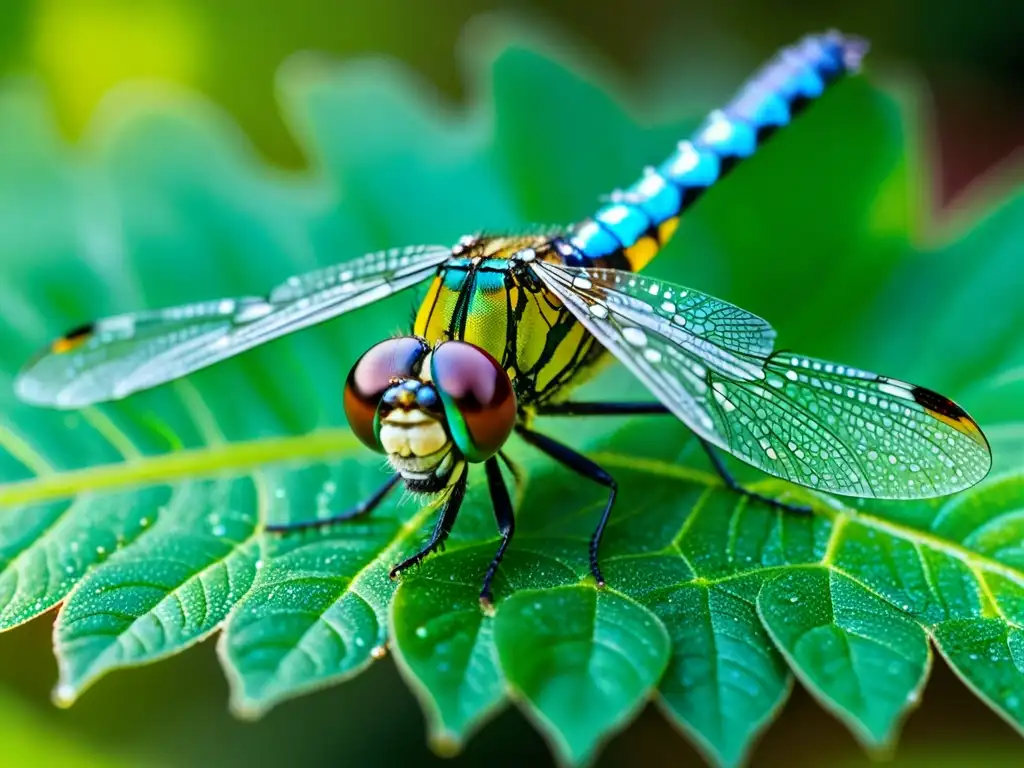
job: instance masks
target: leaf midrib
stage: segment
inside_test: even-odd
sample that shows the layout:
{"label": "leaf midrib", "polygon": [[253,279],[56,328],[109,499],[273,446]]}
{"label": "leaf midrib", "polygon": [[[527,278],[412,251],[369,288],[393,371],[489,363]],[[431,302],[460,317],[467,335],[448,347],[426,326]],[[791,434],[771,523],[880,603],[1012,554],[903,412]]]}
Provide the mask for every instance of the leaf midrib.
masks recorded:
{"label": "leaf midrib", "polygon": [[[277,437],[212,445],[201,448],[147,456],[137,459],[60,472],[39,471],[35,477],[0,485],[0,508],[71,498],[86,493],[130,487],[170,483],[176,480],[201,478],[234,470],[245,470],[268,464],[315,459],[343,455],[359,449],[359,444],[347,429],[321,429],[302,436]],[[8,433],[0,437],[0,443],[7,447]]]}
{"label": "leaf midrib", "polygon": [[[277,437],[210,445],[205,447],[143,457],[139,459],[61,472],[42,472],[33,478],[0,485],[0,508],[71,498],[87,492],[168,483],[185,478],[192,479],[270,464],[340,456],[359,449],[359,444],[348,429],[325,428],[300,436]],[[999,574],[1024,587],[1024,574],[986,556],[970,550],[962,545],[921,530],[911,528],[844,506],[837,508],[833,505],[821,510],[837,523],[853,520],[867,527],[917,543],[924,543],[965,563],[971,568]],[[720,483],[718,477],[703,471],[662,461],[602,451],[593,457],[606,464],[627,467],[656,475],[706,484],[712,486]],[[835,525],[822,564],[830,565],[829,556],[844,525]],[[10,449],[9,440],[18,438],[14,432],[6,431],[0,434],[0,442]]]}

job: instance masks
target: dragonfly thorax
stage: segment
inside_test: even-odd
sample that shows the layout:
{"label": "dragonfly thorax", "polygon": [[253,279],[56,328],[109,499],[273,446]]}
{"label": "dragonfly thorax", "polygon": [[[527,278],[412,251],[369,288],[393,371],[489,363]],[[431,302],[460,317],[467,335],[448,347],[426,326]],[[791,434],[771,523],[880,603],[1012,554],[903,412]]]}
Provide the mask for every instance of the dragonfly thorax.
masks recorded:
{"label": "dragonfly thorax", "polygon": [[453,250],[453,257],[441,264],[417,311],[413,332],[434,345],[448,340],[465,341],[483,350],[498,361],[508,377],[521,406],[531,406],[565,394],[570,384],[579,383],[602,355],[602,349],[563,304],[561,300],[543,286],[526,266],[531,259],[562,263],[562,257],[554,246],[560,239],[553,235],[535,235],[519,237],[490,237],[464,238]]}

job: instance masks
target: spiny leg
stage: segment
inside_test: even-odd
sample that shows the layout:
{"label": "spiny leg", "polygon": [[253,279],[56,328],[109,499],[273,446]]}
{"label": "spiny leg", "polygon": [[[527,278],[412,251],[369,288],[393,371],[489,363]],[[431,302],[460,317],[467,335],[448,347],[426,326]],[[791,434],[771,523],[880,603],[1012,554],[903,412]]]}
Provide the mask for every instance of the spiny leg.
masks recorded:
{"label": "spiny leg", "polygon": [[537,415],[565,416],[604,415],[616,416],[639,415],[671,415],[671,411],[665,406],[659,402],[561,402],[538,406]]}
{"label": "spiny leg", "polygon": [[598,563],[598,551],[617,493],[617,483],[607,472],[593,461],[551,438],[518,425],[516,431],[524,440],[582,476],[583,476],[610,489],[608,499],[599,522],[591,538],[590,545],[590,569],[599,587],[603,587],[605,582]]}
{"label": "spiny leg", "polygon": [[492,606],[492,597],[491,584],[514,533],[515,525],[513,507],[497,459],[492,457],[485,464],[489,489],[498,530],[502,538],[500,545],[489,566],[484,578],[480,598],[481,603],[486,610]]}
{"label": "spiny leg", "polygon": [[284,533],[315,528],[321,528],[347,521],[367,515],[377,508],[387,495],[398,483],[402,477],[397,473],[392,476],[370,496],[358,504],[351,508],[331,517],[298,522],[292,522],[265,526],[266,531],[276,533]]}
{"label": "spiny leg", "polygon": [[[537,410],[539,415],[619,415],[671,415],[671,411],[661,403],[599,402],[564,402],[541,407]],[[729,489],[735,492],[777,508],[803,515],[813,513],[809,506],[788,503],[750,490],[741,485],[731,474],[718,454],[717,448],[707,441],[697,436],[707,453],[715,470]]]}
{"label": "spiny leg", "polygon": [[761,502],[769,506],[801,515],[812,514],[813,510],[810,506],[788,503],[780,500],[748,489],[741,485],[728,470],[718,453],[717,448],[702,438],[697,437],[708,455],[714,468],[723,481],[727,488],[739,494]]}
{"label": "spiny leg", "polygon": [[453,487],[443,506],[431,538],[421,550],[392,568],[389,575],[393,579],[401,572],[419,563],[439,547],[443,547],[443,543],[450,533],[453,527],[465,495],[468,473],[464,470],[462,475]]}
{"label": "spiny leg", "polygon": [[524,483],[525,479],[522,473],[521,468],[510,459],[508,457],[504,451],[499,451],[498,455],[512,474],[517,491],[521,488]]}

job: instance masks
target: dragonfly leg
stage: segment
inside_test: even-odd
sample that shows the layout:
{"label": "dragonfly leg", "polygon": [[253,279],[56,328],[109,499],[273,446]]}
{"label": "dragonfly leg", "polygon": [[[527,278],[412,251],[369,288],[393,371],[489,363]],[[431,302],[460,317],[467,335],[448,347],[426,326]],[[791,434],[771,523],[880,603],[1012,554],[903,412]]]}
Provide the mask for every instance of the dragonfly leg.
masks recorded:
{"label": "dragonfly leg", "polygon": [[490,493],[492,501],[496,523],[501,537],[501,543],[489,566],[484,578],[480,598],[482,606],[486,609],[491,608],[493,596],[491,589],[491,584],[513,535],[515,527],[513,508],[497,459],[491,457],[485,465]]}
{"label": "dragonfly leg", "polygon": [[[603,415],[616,416],[639,415],[671,415],[670,410],[659,402],[563,402],[540,406],[537,411],[538,415],[595,416]],[[770,506],[803,515],[813,513],[809,506],[787,503],[745,488],[734,478],[725,465],[714,446],[702,438],[698,438],[709,457],[717,473],[729,489],[762,502]]]}
{"label": "dragonfly leg", "polygon": [[788,503],[750,490],[741,485],[728,470],[718,453],[717,448],[702,438],[698,438],[709,457],[715,470],[729,489],[735,492],[761,502],[769,506],[802,515],[812,514],[812,509],[808,506]]}
{"label": "dragonfly leg", "polygon": [[516,430],[524,440],[582,476],[608,488],[609,492],[608,499],[599,522],[591,538],[590,545],[590,569],[599,587],[603,587],[605,582],[598,563],[598,551],[617,493],[617,483],[603,468],[583,455],[551,438],[520,426]]}
{"label": "dragonfly leg", "polygon": [[512,474],[517,491],[523,486],[525,479],[521,471],[520,467],[511,460],[504,451],[499,451],[498,455]]}
{"label": "dragonfly leg", "polygon": [[399,573],[420,562],[437,549],[443,549],[444,543],[452,529],[462,504],[465,495],[467,480],[467,473],[463,472],[462,476],[453,487],[443,507],[431,537],[425,546],[415,554],[393,567],[389,574],[391,578],[395,578]]}
{"label": "dragonfly leg", "polygon": [[671,415],[669,409],[659,402],[560,402],[540,406],[537,411],[538,415],[567,415],[577,416],[590,415],[594,416],[601,415],[621,416],[632,415]]}
{"label": "dragonfly leg", "polygon": [[369,497],[353,507],[329,518],[318,519],[269,525],[264,526],[266,531],[274,533],[285,533],[316,528],[322,528],[361,517],[370,514],[399,482],[401,476],[397,473],[392,476]]}

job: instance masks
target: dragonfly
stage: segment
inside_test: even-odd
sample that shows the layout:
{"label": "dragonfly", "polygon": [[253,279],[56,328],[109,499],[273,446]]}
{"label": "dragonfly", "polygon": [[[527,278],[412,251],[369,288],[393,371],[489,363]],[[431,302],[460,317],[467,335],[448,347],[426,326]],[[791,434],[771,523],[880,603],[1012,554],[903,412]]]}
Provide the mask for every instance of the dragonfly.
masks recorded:
{"label": "dragonfly", "polygon": [[[722,450],[770,475],[822,492],[863,498],[916,499],[952,494],[982,481],[991,467],[991,452],[981,429],[962,407],[930,389],[842,364],[775,350],[776,330],[755,314],[697,290],[638,274],[672,237],[681,215],[724,176],[841,80],[858,72],[869,45],[863,39],[834,31],[806,36],[765,63],[723,108],[712,111],[694,134],[629,187],[611,194],[591,217],[567,229],[531,234],[465,236],[453,246],[418,246],[382,251],[288,279],[262,296],[221,299],[110,317],[78,327],[55,341],[26,365],[14,384],[20,399],[43,406],[68,409],[119,399],[181,377],[275,339],[328,320],[412,287],[427,285],[409,334],[376,343],[355,363],[346,381],[342,404],[351,430],[367,448],[385,454],[392,471],[381,487],[356,507],[327,518],[264,525],[274,534],[327,526],[368,515],[399,485],[437,500],[439,511],[430,540],[391,570],[392,579],[445,544],[466,495],[470,465],[483,464],[500,541],[482,580],[481,603],[492,606],[492,583],[514,534],[515,518],[501,463],[517,478],[518,470],[503,450],[513,433],[570,470],[604,487],[608,496],[589,543],[589,568],[598,586],[604,586],[598,551],[619,490],[613,475],[581,452],[534,427],[535,416],[672,415],[693,431],[728,488],[785,511],[806,515],[811,509],[754,492],[738,483],[722,461]],[[625,365],[654,397],[652,402],[583,402],[572,398],[573,390],[613,359]]]}

